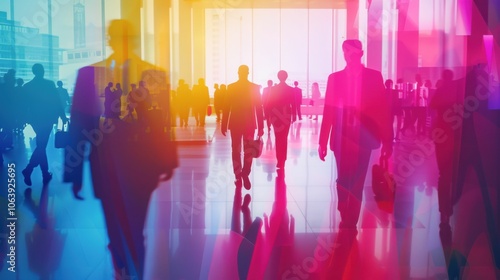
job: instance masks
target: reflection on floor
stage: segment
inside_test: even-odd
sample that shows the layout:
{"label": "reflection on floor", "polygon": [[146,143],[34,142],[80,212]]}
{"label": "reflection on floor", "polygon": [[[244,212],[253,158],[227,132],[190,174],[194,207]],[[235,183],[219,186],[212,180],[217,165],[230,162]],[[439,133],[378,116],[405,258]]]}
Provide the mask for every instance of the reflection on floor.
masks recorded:
{"label": "reflection on floor", "polygon": [[[368,173],[358,230],[339,228],[336,193],[333,188],[336,175],[334,159],[330,152],[327,162],[319,161],[316,150],[320,122],[306,119],[294,124],[289,137],[289,150],[284,176],[277,176],[272,133],[264,137],[264,153],[254,163],[251,175],[252,187],[249,191],[234,188],[229,137],[222,136],[214,119],[210,118],[204,132],[208,143],[198,142],[179,146],[180,165],[171,181],[161,184],[152,196],[145,231],[147,256],[144,279],[446,279],[459,269],[465,279],[499,279],[499,270],[494,263],[494,256],[487,229],[482,197],[472,176],[452,218],[451,227],[440,224],[437,194],[437,169],[433,153],[427,153],[408,169],[400,169],[395,203],[378,203],[374,198]],[[20,173],[34,144],[31,131],[25,130],[26,139],[18,138],[14,149],[5,154],[6,163],[15,163],[17,179],[16,202],[16,274],[8,270],[9,251],[4,237],[0,253],[2,259],[0,279],[122,279],[138,279],[127,275],[115,275],[111,258],[107,249],[108,239],[100,202],[94,198],[87,171],[83,194],[85,201],[74,201],[69,184],[61,184],[62,152],[49,145],[49,163],[55,176],[47,188],[42,188],[41,175],[34,171],[32,193],[26,190]],[[425,141],[415,142],[416,136],[409,136],[395,144],[393,170],[416,150],[425,148]],[[187,141],[196,128],[182,128]],[[5,186],[7,170],[4,166],[1,181]],[[2,203],[2,216],[6,218],[7,203]],[[379,156],[374,153],[371,162],[376,162]]]}

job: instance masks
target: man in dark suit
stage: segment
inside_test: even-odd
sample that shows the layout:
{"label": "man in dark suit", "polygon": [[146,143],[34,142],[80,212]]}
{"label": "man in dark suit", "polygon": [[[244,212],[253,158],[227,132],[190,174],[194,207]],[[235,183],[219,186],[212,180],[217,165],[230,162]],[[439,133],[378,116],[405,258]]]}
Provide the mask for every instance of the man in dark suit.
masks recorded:
{"label": "man in dark suit", "polygon": [[[112,20],[108,28],[109,42],[113,52],[106,60],[81,68],[78,73],[71,110],[71,122],[69,128],[70,142],[65,149],[65,160],[64,181],[72,183],[75,197],[81,199],[79,192],[82,187],[85,146],[90,145],[89,161],[94,194],[101,202],[109,238],[109,248],[116,273],[136,279],[143,279],[145,253],[144,242],[144,228],[150,196],[160,182],[171,178],[178,164],[176,148],[170,137],[168,118],[170,116],[168,103],[163,107],[159,118],[151,118],[147,114],[140,126],[132,125],[118,118],[106,119],[102,118],[104,103],[99,94],[109,81],[122,84],[126,93],[130,81],[140,82],[140,87],[131,98],[132,108],[137,108],[150,101],[145,84],[149,93],[159,96],[168,95],[168,86],[165,70],[143,60],[135,53],[139,37],[132,25],[127,20]],[[110,108],[118,117],[126,107],[112,106]]]}
{"label": "man in dark suit", "polygon": [[[223,115],[221,127],[221,133],[225,136],[229,128],[231,134],[233,170],[236,178],[236,186],[240,187],[243,179],[244,188],[251,189],[251,184],[249,179],[254,151],[251,145],[255,133],[255,129],[258,129],[258,136],[263,136],[263,115],[262,104],[258,85],[248,81],[249,69],[247,65],[241,65],[238,70],[239,80],[229,85],[227,89],[227,103]],[[242,140],[244,154],[243,165],[241,161]]]}
{"label": "man in dark suit", "polygon": [[320,159],[324,161],[327,153],[327,144],[329,139],[331,149],[335,155],[337,163],[338,175],[337,181],[338,207],[342,220],[340,227],[345,228],[355,228],[359,217],[364,183],[372,150],[379,148],[382,142],[382,157],[389,158],[392,153],[392,123],[390,119],[390,105],[385,93],[383,78],[379,71],[366,68],[361,64],[361,58],[363,54],[362,45],[359,40],[345,40],[342,46],[346,63],[346,69],[331,74],[328,78],[325,100],[325,104],[320,134],[318,151]]}
{"label": "man in dark suit", "polygon": [[287,159],[287,142],[291,123],[295,120],[296,115],[292,113],[295,112],[295,89],[285,83],[288,76],[286,71],[281,70],[278,73],[279,84],[275,86],[271,89],[268,102],[269,114],[270,114],[269,118],[272,125],[275,136],[276,148],[277,168],[282,171],[283,171],[286,159]]}
{"label": "man in dark suit", "polygon": [[205,85],[205,81],[202,77],[198,80],[198,84],[193,87],[193,111],[198,126],[205,127],[205,121],[207,112],[207,108],[210,103],[209,91],[207,86]]}
{"label": "man in dark suit", "polygon": [[301,109],[303,95],[302,97],[302,89],[298,87],[298,81],[294,81],[295,99],[295,109],[293,112],[294,115],[296,119],[301,120],[302,120]]}
{"label": "man in dark suit", "polygon": [[53,126],[61,118],[63,122],[68,121],[61,103],[60,103],[55,84],[54,82],[44,78],[44,69],[42,65],[37,63],[32,66],[32,71],[35,76],[32,80],[24,85],[26,92],[29,118],[28,120],[36,134],[36,147],[27,166],[22,172],[26,185],[32,186],[31,173],[35,167],[40,166],[43,178],[43,184],[47,184],[52,179],[52,175],[49,171],[46,149]]}

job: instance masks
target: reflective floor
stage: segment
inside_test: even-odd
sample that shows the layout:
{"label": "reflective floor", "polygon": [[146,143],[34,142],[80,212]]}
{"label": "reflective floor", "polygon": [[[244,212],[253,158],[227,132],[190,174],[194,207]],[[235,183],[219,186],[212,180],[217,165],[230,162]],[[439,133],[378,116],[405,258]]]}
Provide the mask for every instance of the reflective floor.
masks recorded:
{"label": "reflective floor", "polygon": [[[428,149],[426,137],[409,135],[396,142],[391,170],[399,175],[395,202],[376,202],[371,185],[371,172],[367,174],[358,229],[340,229],[335,187],[336,171],[334,158],[330,151],[325,162],[318,160],[317,147],[320,122],[306,118],[294,124],[290,132],[288,154],[284,176],[277,176],[273,134],[264,134],[264,154],[254,161],[250,179],[253,187],[249,190],[235,188],[231,161],[230,138],[221,135],[214,118],[209,118],[206,128],[178,128],[180,164],[172,180],[159,185],[151,197],[145,232],[146,259],[143,279],[449,279],[459,270],[462,279],[500,279],[500,270],[495,264],[494,239],[491,235],[491,220],[483,207],[485,196],[480,191],[473,173],[468,174],[466,186],[448,225],[440,224],[437,191],[437,168],[434,152],[418,153],[425,156],[413,161],[411,168],[399,168],[405,160],[414,156],[414,151]],[[7,239],[2,238],[0,279],[138,279],[131,275],[115,273],[108,247],[108,237],[100,201],[94,198],[88,171],[84,181],[83,201],[74,200],[69,185],[62,183],[62,152],[49,144],[49,166],[55,177],[46,188],[42,188],[41,174],[34,172],[31,196],[20,175],[34,146],[33,134],[28,127],[25,131],[26,139],[18,136],[13,150],[5,152],[5,165],[15,162],[17,175],[16,206],[16,273],[9,271]],[[494,213],[498,213],[497,191],[488,189]],[[7,180],[7,169],[4,165],[2,176],[2,187]],[[6,203],[2,203],[2,217],[6,217]],[[371,162],[376,163],[379,155],[373,152]],[[0,233],[7,238],[8,233],[4,228]],[[43,227],[37,221],[43,216]],[[7,191],[2,188],[3,197]]]}

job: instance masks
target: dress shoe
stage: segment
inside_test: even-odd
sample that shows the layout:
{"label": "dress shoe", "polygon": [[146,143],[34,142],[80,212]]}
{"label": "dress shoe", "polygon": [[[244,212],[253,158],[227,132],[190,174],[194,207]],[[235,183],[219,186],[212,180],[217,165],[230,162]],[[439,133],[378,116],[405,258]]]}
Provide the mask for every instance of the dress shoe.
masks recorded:
{"label": "dress shoe", "polygon": [[243,185],[245,189],[250,190],[251,188],[251,183],[248,176],[244,176],[242,177],[243,181]]}
{"label": "dress shoe", "polygon": [[32,170],[24,169],[23,171],[22,169],[22,174],[24,177],[24,183],[28,186],[32,186],[31,176]]}
{"label": "dress shoe", "polygon": [[75,198],[75,199],[79,200],[83,200],[83,198],[79,193],[82,188],[82,186],[77,185],[73,185],[72,191],[73,189],[73,195]]}
{"label": "dress shoe", "polygon": [[47,173],[43,175],[43,185],[45,185],[49,183],[52,179],[53,175],[52,177],[52,173]]}

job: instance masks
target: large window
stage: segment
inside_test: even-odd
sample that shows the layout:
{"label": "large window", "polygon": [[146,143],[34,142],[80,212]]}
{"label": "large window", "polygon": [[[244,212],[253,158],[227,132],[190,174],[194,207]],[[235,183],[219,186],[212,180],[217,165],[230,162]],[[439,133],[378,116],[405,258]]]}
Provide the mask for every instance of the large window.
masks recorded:
{"label": "large window", "polygon": [[298,81],[303,90],[304,95],[308,96],[312,82],[318,82],[323,95],[326,84],[326,80],[329,74],[344,67],[342,54],[338,52],[340,46],[346,35],[345,10],[285,9],[206,9],[206,77],[208,84],[217,83],[229,83],[237,80],[237,67],[242,64],[248,64],[251,70],[250,76],[251,80],[261,85],[266,86],[268,80],[278,81],[276,75],[279,70],[286,70],[289,74],[289,82]]}

